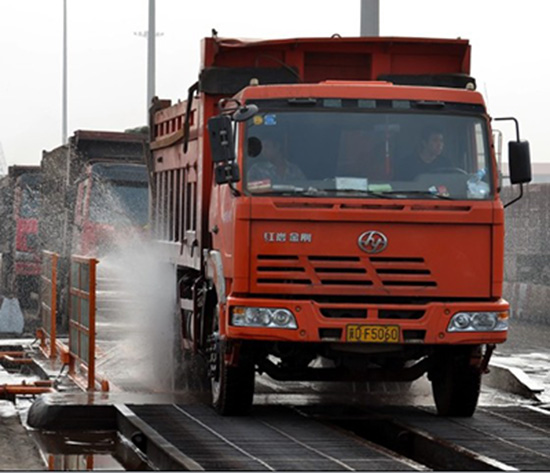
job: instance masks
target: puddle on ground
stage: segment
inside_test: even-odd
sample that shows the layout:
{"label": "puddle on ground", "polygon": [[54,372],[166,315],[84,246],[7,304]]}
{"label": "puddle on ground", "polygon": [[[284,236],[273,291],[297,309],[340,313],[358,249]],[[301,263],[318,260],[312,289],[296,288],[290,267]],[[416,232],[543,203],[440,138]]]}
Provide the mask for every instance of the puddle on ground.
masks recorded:
{"label": "puddle on ground", "polygon": [[67,431],[54,432],[36,431],[30,431],[31,436],[40,450],[48,470],[53,471],[124,471],[132,467],[126,468],[122,461],[117,459],[120,453],[121,441],[116,432],[108,431],[89,432]]}

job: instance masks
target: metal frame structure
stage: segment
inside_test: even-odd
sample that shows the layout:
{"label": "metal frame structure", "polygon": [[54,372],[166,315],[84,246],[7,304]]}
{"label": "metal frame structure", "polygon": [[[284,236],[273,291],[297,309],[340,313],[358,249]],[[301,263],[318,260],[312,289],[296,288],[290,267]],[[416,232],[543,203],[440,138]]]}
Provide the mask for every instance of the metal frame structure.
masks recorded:
{"label": "metal frame structure", "polygon": [[70,265],[69,290],[69,333],[68,346],[56,339],[57,333],[57,307],[56,303],[57,295],[57,269],[59,254],[45,251],[42,277],[41,300],[41,314],[42,326],[37,331],[37,337],[40,341],[40,348],[44,355],[53,362],[59,356],[61,363],[69,368],[69,377],[82,389],[88,391],[109,391],[109,384],[107,380],[96,376],[95,364],[96,360],[96,266],[99,261],[93,258],[72,255]]}
{"label": "metal frame structure", "polygon": [[42,327],[37,330],[37,337],[40,341],[40,348],[44,355],[51,360],[55,360],[57,356],[57,334],[56,325],[57,303],[57,272],[59,255],[55,253],[43,250],[41,282],[40,312],[42,324]]}

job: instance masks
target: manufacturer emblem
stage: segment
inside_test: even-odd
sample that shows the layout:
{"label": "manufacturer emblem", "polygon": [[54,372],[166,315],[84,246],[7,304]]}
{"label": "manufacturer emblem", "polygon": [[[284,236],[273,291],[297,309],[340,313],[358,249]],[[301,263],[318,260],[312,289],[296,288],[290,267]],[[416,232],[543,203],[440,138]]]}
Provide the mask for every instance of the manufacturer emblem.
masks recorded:
{"label": "manufacturer emblem", "polygon": [[372,254],[380,253],[386,249],[388,243],[388,239],[383,233],[376,231],[369,231],[360,235],[358,239],[358,245],[361,249],[367,253]]}
{"label": "manufacturer emblem", "polygon": [[264,232],[264,241],[270,243],[283,243],[288,241],[292,243],[312,243],[312,233],[302,233],[292,232],[288,234],[285,232]]}

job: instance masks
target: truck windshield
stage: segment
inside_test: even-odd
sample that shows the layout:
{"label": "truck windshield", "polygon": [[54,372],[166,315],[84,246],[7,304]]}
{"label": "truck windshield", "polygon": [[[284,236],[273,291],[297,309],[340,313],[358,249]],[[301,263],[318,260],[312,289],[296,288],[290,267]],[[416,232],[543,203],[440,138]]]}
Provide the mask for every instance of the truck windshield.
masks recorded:
{"label": "truck windshield", "polygon": [[37,218],[40,205],[40,192],[27,186],[22,189],[22,196],[21,205],[19,211],[19,216],[22,218]]}
{"label": "truck windshield", "polygon": [[492,198],[494,191],[486,121],[482,113],[447,110],[445,112],[413,109],[404,104],[402,108],[394,105],[391,111],[369,107],[369,100],[364,107],[346,108],[343,100],[331,99],[335,105],[290,107],[267,110],[260,105],[260,112],[246,123],[243,165],[245,188],[249,194],[328,196],[379,198],[454,199],[484,200]]}
{"label": "truck windshield", "polygon": [[129,183],[113,181],[108,182],[96,180],[92,188],[90,206],[90,220],[94,222],[118,226],[143,226],[147,224],[148,220],[148,188],[146,183]]}

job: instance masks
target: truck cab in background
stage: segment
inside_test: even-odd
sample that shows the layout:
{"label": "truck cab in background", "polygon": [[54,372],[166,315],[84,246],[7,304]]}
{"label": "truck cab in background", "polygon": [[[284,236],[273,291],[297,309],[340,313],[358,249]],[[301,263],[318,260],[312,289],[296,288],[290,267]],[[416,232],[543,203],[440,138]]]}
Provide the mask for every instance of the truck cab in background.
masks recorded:
{"label": "truck cab in background", "polygon": [[[432,383],[435,404],[440,415],[472,416],[477,404],[481,380],[495,345],[506,341],[510,306],[502,297],[504,237],[504,206],[499,197],[499,181],[489,114],[469,72],[470,46],[467,40],[392,38],[319,38],[244,42],[210,37],[203,42],[203,61],[198,84],[190,88],[187,102],[175,104],[157,100],[151,111],[151,180],[154,235],[173,265],[180,309],[178,315],[185,361],[191,356],[203,357],[208,367],[213,407],[222,414],[243,414],[252,406],[256,371],[281,381],[354,381],[377,380],[411,381],[427,374]],[[511,183],[523,185],[531,179],[529,145],[518,138],[509,147]]]}
{"label": "truck cab in background", "polygon": [[92,254],[99,257],[115,250],[117,245],[122,245],[127,238],[134,232],[140,235],[144,235],[148,220],[148,184],[147,171],[144,165],[140,164],[96,163],[87,167],[84,174],[77,184],[74,222],[75,226],[72,248],[74,253],[84,255]]}

